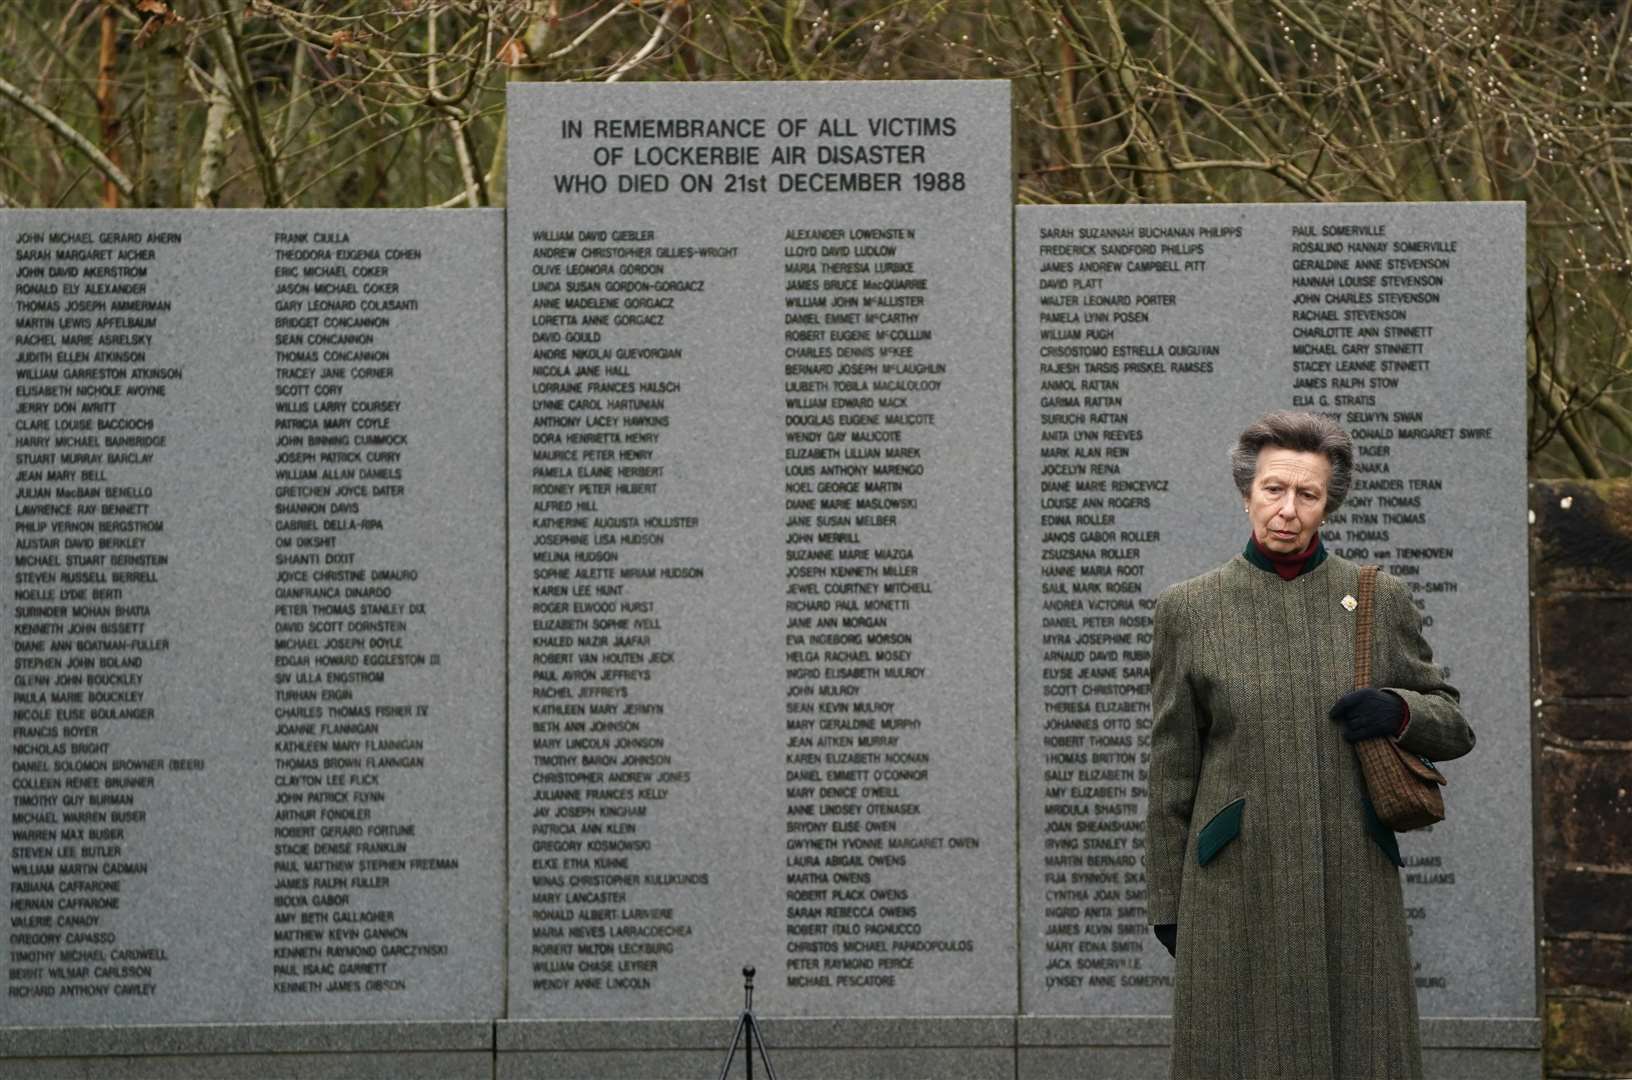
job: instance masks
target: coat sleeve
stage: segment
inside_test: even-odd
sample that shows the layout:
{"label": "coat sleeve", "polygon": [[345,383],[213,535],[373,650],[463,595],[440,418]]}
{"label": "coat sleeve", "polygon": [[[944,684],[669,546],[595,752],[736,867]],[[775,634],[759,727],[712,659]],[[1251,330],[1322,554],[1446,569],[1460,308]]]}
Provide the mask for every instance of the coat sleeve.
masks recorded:
{"label": "coat sleeve", "polygon": [[1182,597],[1171,589],[1159,597],[1154,616],[1151,674],[1153,705],[1145,858],[1148,921],[1153,925],[1177,922],[1182,878],[1201,755],[1200,713],[1190,682]]}
{"label": "coat sleeve", "polygon": [[1460,711],[1458,691],[1446,679],[1421,631],[1422,620],[1407,587],[1397,579],[1382,573],[1378,576],[1376,623],[1385,652],[1381,671],[1390,682],[1384,688],[1402,697],[1410,711],[1410,722],[1398,742],[1408,751],[1439,762],[1465,756],[1474,747],[1475,735]]}

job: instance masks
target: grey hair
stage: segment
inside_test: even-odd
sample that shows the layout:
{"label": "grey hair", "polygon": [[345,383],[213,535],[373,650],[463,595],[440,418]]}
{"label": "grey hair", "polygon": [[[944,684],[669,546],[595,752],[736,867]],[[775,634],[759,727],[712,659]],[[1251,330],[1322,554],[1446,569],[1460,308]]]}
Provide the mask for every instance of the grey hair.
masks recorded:
{"label": "grey hair", "polygon": [[1262,416],[1242,432],[1230,454],[1230,465],[1235,484],[1244,498],[1249,498],[1260,452],[1266,447],[1321,454],[1332,464],[1324,512],[1330,514],[1338,511],[1348,494],[1351,482],[1354,453],[1352,439],[1342,427],[1324,415],[1300,411],[1275,411]]}

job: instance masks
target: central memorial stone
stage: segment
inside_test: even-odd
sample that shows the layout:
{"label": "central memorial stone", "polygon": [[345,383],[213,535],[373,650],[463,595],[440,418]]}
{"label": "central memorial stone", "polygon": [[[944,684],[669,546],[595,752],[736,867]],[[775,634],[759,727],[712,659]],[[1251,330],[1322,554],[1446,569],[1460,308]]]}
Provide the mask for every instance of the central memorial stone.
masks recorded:
{"label": "central memorial stone", "polygon": [[740,964],[758,964],[760,1008],[775,1015],[1006,1014],[1015,1008],[1012,612],[1009,95],[1004,84],[513,86],[510,99],[511,855],[510,1016],[564,1018],[707,1015],[729,1009]]}

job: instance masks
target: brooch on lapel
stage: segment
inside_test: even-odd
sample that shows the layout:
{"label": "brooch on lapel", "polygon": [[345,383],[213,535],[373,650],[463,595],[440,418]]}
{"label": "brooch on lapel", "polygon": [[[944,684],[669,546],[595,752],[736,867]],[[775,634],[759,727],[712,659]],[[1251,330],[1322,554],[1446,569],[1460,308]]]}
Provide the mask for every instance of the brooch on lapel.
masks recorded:
{"label": "brooch on lapel", "polygon": [[1345,595],[1340,602],[1344,609],[1351,612],[1358,606],[1358,602],[1354,596],[1350,595]]}

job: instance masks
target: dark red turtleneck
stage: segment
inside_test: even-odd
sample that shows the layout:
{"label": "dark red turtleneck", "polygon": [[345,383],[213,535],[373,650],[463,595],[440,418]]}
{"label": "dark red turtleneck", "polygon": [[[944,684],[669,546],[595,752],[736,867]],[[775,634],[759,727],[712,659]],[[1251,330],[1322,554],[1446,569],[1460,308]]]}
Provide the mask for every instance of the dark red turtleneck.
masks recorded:
{"label": "dark red turtleneck", "polygon": [[1318,551],[1323,550],[1318,532],[1306,548],[1298,552],[1286,554],[1274,552],[1263,546],[1253,534],[1251,538],[1251,545],[1261,557],[1271,565],[1276,573],[1284,580],[1291,580],[1299,576],[1305,569]]}

